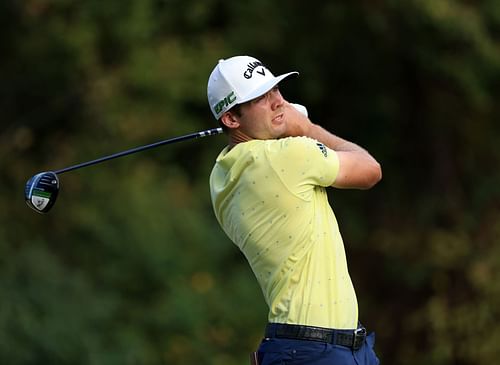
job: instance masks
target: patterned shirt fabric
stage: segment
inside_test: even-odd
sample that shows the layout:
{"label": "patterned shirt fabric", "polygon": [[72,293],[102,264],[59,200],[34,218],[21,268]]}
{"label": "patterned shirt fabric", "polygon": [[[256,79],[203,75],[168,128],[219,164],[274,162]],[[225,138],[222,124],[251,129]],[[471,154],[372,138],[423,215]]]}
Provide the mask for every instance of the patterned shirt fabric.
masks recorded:
{"label": "patterned shirt fabric", "polygon": [[268,322],[295,324],[342,329],[356,328],[358,323],[358,308],[356,296],[348,271],[344,246],[335,215],[329,203],[325,188],[333,184],[339,170],[339,160],[336,152],[309,137],[290,137],[273,140],[253,140],[238,144],[231,149],[227,147],[220,153],[210,176],[210,188],[213,207],[218,221],[229,238],[236,244],[246,257],[260,285],[269,310]]}

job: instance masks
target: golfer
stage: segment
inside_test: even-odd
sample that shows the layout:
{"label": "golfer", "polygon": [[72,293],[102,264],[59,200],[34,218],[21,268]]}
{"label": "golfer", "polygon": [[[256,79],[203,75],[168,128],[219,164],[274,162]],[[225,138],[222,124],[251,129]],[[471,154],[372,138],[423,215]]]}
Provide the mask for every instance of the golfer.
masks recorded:
{"label": "golfer", "polygon": [[369,189],[381,179],[381,167],[366,150],[333,134],[309,120],[307,116],[283,97],[278,87],[281,81],[298,73],[292,72],[275,77],[262,62],[250,56],[238,56],[220,60],[209,77],[207,92],[210,109],[228,135],[228,145],[217,158],[210,177],[210,191],[216,218],[227,235],[245,255],[260,285],[266,302],[269,307],[268,322],[263,339],[252,361],[260,365],[283,364],[379,364],[373,349],[375,334],[369,334],[359,321],[356,295],[348,270],[344,246],[335,216],[328,202],[326,187]]}

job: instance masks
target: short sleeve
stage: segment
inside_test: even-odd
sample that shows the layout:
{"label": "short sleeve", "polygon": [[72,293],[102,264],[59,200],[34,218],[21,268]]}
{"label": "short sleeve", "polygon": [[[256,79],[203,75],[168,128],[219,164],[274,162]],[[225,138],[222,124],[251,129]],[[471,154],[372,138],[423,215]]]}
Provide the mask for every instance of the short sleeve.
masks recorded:
{"label": "short sleeve", "polygon": [[295,192],[299,192],[317,186],[327,187],[333,184],[337,176],[339,169],[339,161],[337,153],[323,144],[313,139],[306,137],[291,137],[277,140],[274,144],[270,144],[267,152],[267,156],[273,169],[279,176],[282,181],[287,187]]}

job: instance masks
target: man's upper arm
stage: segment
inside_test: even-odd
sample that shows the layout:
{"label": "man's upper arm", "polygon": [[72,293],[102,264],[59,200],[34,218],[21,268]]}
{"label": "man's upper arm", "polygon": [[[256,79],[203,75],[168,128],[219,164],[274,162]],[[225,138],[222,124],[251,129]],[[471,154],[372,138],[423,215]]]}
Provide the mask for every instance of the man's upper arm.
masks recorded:
{"label": "man's upper arm", "polygon": [[336,178],[332,185],[334,187],[338,188],[369,189],[381,179],[381,168],[377,161],[372,158],[366,151],[336,151],[339,161],[339,170]]}
{"label": "man's upper arm", "polygon": [[336,152],[330,149],[318,141],[305,137],[291,137],[277,142],[281,147],[270,156],[270,161],[273,168],[290,189],[296,193],[304,192],[315,186],[329,187],[334,182],[338,172],[338,158]]}

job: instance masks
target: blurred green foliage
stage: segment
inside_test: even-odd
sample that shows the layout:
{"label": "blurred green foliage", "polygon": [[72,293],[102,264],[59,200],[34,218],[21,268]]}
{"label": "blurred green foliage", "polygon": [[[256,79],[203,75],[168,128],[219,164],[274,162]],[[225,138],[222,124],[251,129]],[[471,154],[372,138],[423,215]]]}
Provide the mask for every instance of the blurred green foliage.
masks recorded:
{"label": "blurred green foliage", "polygon": [[258,345],[267,314],[261,293],[244,259],[219,228],[210,208],[207,179],[216,156],[225,143],[223,136],[164,147],[61,176],[61,192],[58,203],[46,217],[31,212],[21,200],[25,180],[38,171],[57,169],[131,147],[215,126],[206,102],[206,80],[217,60],[237,54],[252,54],[270,65],[276,74],[298,69],[302,76],[283,85],[284,96],[308,106],[312,120],[367,148],[383,165],[384,180],[371,191],[329,191],[344,236],[353,280],[358,293],[362,321],[377,332],[377,351],[383,364],[461,364],[496,363],[500,353],[500,328],[495,325],[500,313],[500,124],[500,2],[492,0],[318,1],[251,0],[246,2],[155,0],[130,1],[10,0],[0,2],[0,118],[0,177],[2,184],[0,219],[0,364],[18,365],[45,364],[209,364],[226,365],[247,364],[247,354]]}

